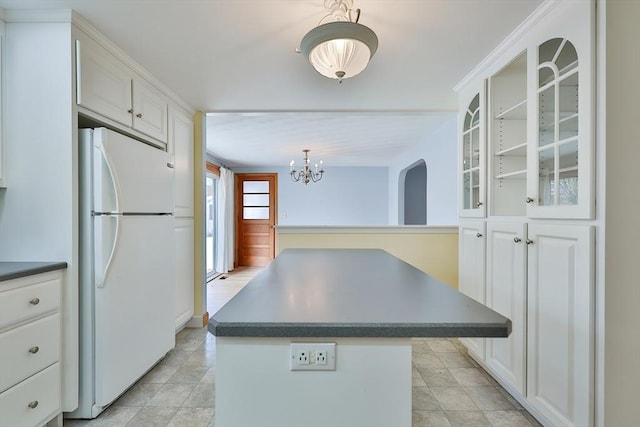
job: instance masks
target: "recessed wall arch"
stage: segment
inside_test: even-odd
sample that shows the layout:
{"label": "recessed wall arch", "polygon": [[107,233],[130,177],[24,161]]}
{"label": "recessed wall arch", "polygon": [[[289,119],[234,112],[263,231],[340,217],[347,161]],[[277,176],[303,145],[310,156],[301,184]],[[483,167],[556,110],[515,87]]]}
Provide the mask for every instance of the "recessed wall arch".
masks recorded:
{"label": "recessed wall arch", "polygon": [[427,225],[427,167],[424,159],[420,159],[401,171],[399,175],[398,188],[398,219],[400,224],[407,225]]}

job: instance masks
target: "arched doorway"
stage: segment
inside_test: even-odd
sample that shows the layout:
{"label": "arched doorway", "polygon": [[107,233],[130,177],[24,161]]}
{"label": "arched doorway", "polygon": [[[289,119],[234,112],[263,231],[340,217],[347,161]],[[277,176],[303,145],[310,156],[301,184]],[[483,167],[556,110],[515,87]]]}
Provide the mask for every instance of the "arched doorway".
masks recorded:
{"label": "arched doorway", "polygon": [[401,198],[403,205],[403,214],[401,217],[403,225],[427,225],[427,172],[425,160],[421,160],[408,168],[400,176],[404,175],[404,182],[402,188],[403,197]]}

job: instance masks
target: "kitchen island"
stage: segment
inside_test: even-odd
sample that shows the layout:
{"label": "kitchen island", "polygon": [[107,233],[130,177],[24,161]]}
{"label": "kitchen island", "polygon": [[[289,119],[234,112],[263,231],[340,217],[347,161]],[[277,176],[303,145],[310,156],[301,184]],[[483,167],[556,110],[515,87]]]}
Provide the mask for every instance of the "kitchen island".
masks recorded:
{"label": "kitchen island", "polygon": [[[512,325],[509,320],[384,251],[372,249],[289,249],[282,253],[209,320],[209,331],[217,337],[216,392],[216,425],[220,427],[259,426],[363,426],[398,427],[411,425],[411,337],[508,337]],[[308,364],[292,343],[312,343]],[[325,370],[327,360],[334,370]],[[320,345],[335,343],[335,347]],[[303,370],[290,370],[294,366]]]}

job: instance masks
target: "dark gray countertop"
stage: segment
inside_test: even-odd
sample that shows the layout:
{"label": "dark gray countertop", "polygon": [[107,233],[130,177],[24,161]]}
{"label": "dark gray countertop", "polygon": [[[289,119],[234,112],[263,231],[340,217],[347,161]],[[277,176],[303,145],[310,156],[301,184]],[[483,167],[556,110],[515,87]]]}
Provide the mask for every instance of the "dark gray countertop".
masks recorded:
{"label": "dark gray countertop", "polygon": [[0,282],[36,274],[67,268],[67,262],[0,262]]}
{"label": "dark gray countertop", "polygon": [[510,320],[384,251],[372,249],[286,249],[210,319],[207,329],[216,336],[273,337],[507,337],[511,331]]}

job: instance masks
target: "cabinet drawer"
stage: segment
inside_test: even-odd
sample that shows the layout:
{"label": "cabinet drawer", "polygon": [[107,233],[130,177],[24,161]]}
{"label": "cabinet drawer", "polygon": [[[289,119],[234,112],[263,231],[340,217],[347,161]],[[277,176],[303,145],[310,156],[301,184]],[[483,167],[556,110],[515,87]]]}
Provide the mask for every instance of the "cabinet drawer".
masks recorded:
{"label": "cabinet drawer", "polygon": [[60,412],[60,367],[57,363],[31,377],[8,390],[0,394],[0,412],[2,416],[0,424],[4,426],[21,427],[30,427],[42,424]]}
{"label": "cabinet drawer", "polygon": [[53,278],[51,279],[0,293],[0,330],[12,325],[46,313],[58,310],[61,298],[61,278]]}
{"label": "cabinet drawer", "polygon": [[60,352],[60,315],[57,313],[0,334],[0,383],[0,392],[3,391],[58,361]]}

